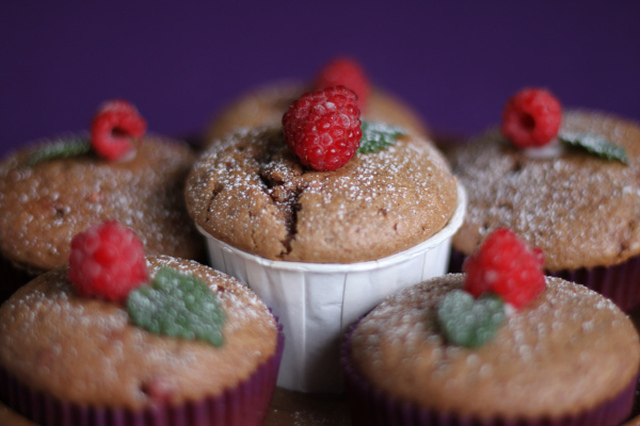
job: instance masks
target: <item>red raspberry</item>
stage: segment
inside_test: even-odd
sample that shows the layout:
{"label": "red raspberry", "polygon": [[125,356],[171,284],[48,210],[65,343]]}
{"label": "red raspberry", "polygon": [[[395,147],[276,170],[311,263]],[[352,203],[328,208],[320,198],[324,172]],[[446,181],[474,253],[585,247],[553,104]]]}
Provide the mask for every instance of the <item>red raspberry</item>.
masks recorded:
{"label": "red raspberry", "polygon": [[146,130],[146,122],[140,115],[136,108],[125,100],[113,100],[107,102],[101,106],[93,120],[91,128],[91,144],[95,151],[101,156],[109,160],[118,160],[133,150],[132,140],[141,138],[144,134]]}
{"label": "red raspberry", "polygon": [[357,106],[357,97],[354,92],[341,85],[303,94],[300,99],[293,102],[283,117],[283,124],[284,138],[291,151],[297,155],[303,164],[317,170],[336,170],[348,162],[355,154],[359,146],[362,135],[360,116],[360,112]]}
{"label": "red raspberry", "polygon": [[120,302],[125,300],[131,290],[148,281],[148,276],[145,253],[143,244],[134,231],[114,221],[107,222],[89,227],[85,232],[77,234],[71,241],[71,250],[68,275],[80,295],[87,297],[93,297]]}
{"label": "red raspberry", "polygon": [[364,111],[367,104],[369,94],[370,86],[368,78],[363,68],[358,62],[353,59],[346,57],[336,57],[322,68],[316,77],[313,87],[314,90],[318,90],[333,86],[343,85],[356,93],[358,97],[358,105],[361,111]]}
{"label": "red raspberry", "polygon": [[510,304],[517,308],[521,307],[531,300],[545,288],[545,279],[542,269],[544,258],[541,250],[529,248],[525,242],[518,237],[509,229],[503,228],[495,231],[487,237],[476,252],[465,261],[463,268],[467,275],[465,281],[465,290],[472,294],[476,298],[486,292],[492,292],[501,296],[505,302]]}
{"label": "red raspberry", "polygon": [[537,147],[545,145],[555,138],[560,127],[562,115],[562,109],[558,100],[548,91],[543,89],[525,88],[517,93],[507,101],[502,114],[502,120],[501,131],[504,137],[508,139],[515,145],[519,147]]}

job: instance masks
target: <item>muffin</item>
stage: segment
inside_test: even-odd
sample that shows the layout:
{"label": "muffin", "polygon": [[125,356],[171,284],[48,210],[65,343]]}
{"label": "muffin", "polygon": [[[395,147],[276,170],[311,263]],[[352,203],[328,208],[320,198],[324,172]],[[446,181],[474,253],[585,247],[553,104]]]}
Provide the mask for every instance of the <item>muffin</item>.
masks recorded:
{"label": "muffin", "polygon": [[[493,273],[501,276],[478,297],[475,293],[482,273],[451,274],[435,278],[403,290],[387,298],[353,327],[343,344],[342,361],[354,425],[379,424],[449,425],[468,424],[497,425],[618,425],[631,414],[640,358],[640,342],[633,323],[614,303],[588,288],[554,277],[545,277],[531,269],[520,276],[517,258],[507,273],[488,268],[484,256],[480,261],[486,278]],[[523,301],[518,296],[540,277],[542,286]],[[513,293],[502,287],[507,281],[518,289]],[[509,257],[511,252],[502,244],[500,254]],[[534,254],[522,252],[521,256],[535,258]],[[471,305],[461,302],[467,297],[472,300]]]}
{"label": "muffin", "polygon": [[[341,167],[334,170],[316,170],[303,162],[310,159],[295,155],[286,136],[288,127],[273,126],[242,130],[229,135],[205,151],[195,164],[187,180],[186,199],[188,211],[208,241],[211,264],[248,284],[273,310],[283,323],[287,341],[279,383],[284,388],[308,392],[335,392],[341,389],[339,369],[339,340],[349,324],[370,309],[389,293],[445,271],[451,233],[456,230],[464,212],[464,194],[440,153],[422,138],[412,133],[398,135],[384,148],[371,153],[358,152]],[[324,136],[313,134],[311,140],[323,140]],[[311,107],[313,111],[326,109]]]}
{"label": "muffin", "polygon": [[611,298],[626,312],[640,303],[640,288],[637,284],[640,248],[640,230],[637,213],[640,209],[639,185],[637,177],[640,172],[640,128],[636,123],[599,112],[570,110],[563,113],[559,139],[565,135],[581,135],[586,139],[608,140],[613,149],[624,148],[627,163],[614,159],[607,159],[557,141],[541,148],[522,148],[515,146],[497,129],[490,130],[464,145],[460,145],[445,152],[454,172],[469,191],[469,208],[463,224],[453,239],[452,272],[459,272],[463,260],[494,230],[500,227],[509,227],[545,253],[547,273],[586,285]]}
{"label": "muffin", "polygon": [[142,136],[135,142],[133,150],[120,159],[109,159],[99,153],[90,141],[97,137],[87,134],[74,134],[50,140],[39,141],[6,156],[0,163],[0,253],[4,270],[19,277],[14,280],[6,280],[1,288],[4,293],[9,293],[35,275],[66,263],[69,255],[69,243],[74,235],[92,224],[113,218],[136,230],[144,242],[149,253],[201,260],[205,257],[204,243],[186,212],[183,196],[184,182],[195,157],[193,151],[184,143],[157,135]]}
{"label": "muffin", "polygon": [[371,85],[365,71],[354,59],[346,57],[337,57],[323,66],[312,81],[288,80],[276,81],[257,87],[242,94],[213,116],[205,131],[204,146],[208,146],[229,133],[241,128],[275,125],[281,124],[282,117],[292,102],[306,92],[332,84],[342,84],[354,90],[361,99],[359,105],[364,119],[396,125],[424,137],[428,137],[428,129],[421,117],[406,103],[382,88]]}
{"label": "muffin", "polygon": [[[185,287],[169,287],[170,301],[162,305],[164,312],[181,309],[174,297],[182,291],[188,297],[195,280],[202,280],[205,292],[210,291],[222,313],[221,335],[211,340],[195,326],[200,326],[192,302],[186,302],[192,314],[185,314],[174,320],[168,317],[153,317],[160,323],[167,323],[162,330],[151,329],[140,317],[149,314],[133,301],[132,293],[147,294],[150,287],[144,285],[131,291],[125,304],[107,299],[110,289],[100,297],[85,295],[69,272],[78,266],[62,266],[39,276],[21,288],[0,307],[0,397],[9,408],[39,424],[117,424],[126,418],[140,425],[262,424],[274,388],[283,342],[275,319],[265,305],[245,286],[233,278],[193,261],[161,255],[146,257],[146,264],[155,290],[160,288],[159,280],[185,280]],[[191,325],[196,337],[180,332],[173,334],[175,323]],[[145,303],[160,303],[158,294]]]}

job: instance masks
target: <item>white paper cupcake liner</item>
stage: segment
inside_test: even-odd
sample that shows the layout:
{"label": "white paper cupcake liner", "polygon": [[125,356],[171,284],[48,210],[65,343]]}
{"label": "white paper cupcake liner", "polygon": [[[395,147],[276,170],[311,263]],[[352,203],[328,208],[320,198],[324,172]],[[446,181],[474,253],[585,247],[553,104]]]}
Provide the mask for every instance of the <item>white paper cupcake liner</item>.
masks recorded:
{"label": "white paper cupcake liner", "polygon": [[350,325],[392,293],[425,280],[445,273],[449,259],[451,238],[462,224],[466,208],[466,194],[462,186],[458,183],[458,205],[452,217],[444,228],[427,240],[407,250],[378,260],[348,264],[329,264],[277,261],[265,259],[239,250],[212,237],[200,229],[207,238],[211,266],[237,278],[248,285],[273,311],[280,318],[287,340],[278,379],[278,386],[296,391],[325,393],[340,392],[342,388],[339,360],[340,340]]}

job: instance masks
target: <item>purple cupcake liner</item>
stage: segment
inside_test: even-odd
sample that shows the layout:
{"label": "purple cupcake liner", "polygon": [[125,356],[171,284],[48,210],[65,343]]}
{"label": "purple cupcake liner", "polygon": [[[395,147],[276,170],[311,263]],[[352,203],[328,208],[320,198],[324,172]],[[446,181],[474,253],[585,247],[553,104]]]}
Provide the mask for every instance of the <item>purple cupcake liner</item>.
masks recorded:
{"label": "purple cupcake liner", "polygon": [[469,415],[461,415],[418,406],[413,403],[400,400],[373,386],[357,372],[351,361],[351,336],[358,323],[355,323],[345,336],[341,349],[341,363],[353,426],[375,425],[380,426],[520,426],[617,426],[630,417],[632,410],[638,377],[634,377],[629,384],[616,397],[590,409],[574,415],[568,415],[557,418],[544,417],[532,419],[523,418],[509,419],[497,417],[485,419]]}
{"label": "purple cupcake liner", "polygon": [[0,367],[0,398],[5,404],[16,412],[37,423],[46,426],[162,426],[261,425],[267,415],[270,402],[275,388],[285,340],[282,326],[278,321],[278,331],[276,352],[258,368],[252,375],[232,389],[225,390],[221,395],[208,397],[197,401],[188,401],[177,405],[161,404],[139,410],[104,406],[88,406],[62,401],[47,393],[32,389],[18,381],[4,368]]}
{"label": "purple cupcake liner", "polygon": [[[640,305],[640,256],[635,256],[619,264],[606,267],[581,268],[570,270],[563,270],[552,272],[547,272],[548,275],[553,276],[584,285],[610,299],[624,311],[628,312]],[[449,272],[462,272],[462,268],[466,255],[452,248],[449,265]]]}

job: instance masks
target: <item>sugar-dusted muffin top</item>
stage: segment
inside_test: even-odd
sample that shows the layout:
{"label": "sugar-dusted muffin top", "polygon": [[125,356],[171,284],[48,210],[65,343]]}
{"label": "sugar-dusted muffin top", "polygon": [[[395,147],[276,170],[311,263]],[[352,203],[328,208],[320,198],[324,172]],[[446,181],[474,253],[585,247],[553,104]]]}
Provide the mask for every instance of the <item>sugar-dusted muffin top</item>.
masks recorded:
{"label": "sugar-dusted muffin top", "polygon": [[352,360],[357,370],[375,387],[401,399],[441,411],[485,417],[535,417],[577,413],[612,398],[628,387],[638,371],[640,363],[640,343],[633,323],[609,300],[583,286],[548,276],[546,289],[526,306],[508,315],[492,340],[477,348],[466,348],[446,344],[436,323],[436,307],[446,293],[463,286],[464,274],[451,274],[430,280],[390,296],[362,320],[352,334]]}
{"label": "sugar-dusted muffin top", "polygon": [[218,395],[226,388],[233,387],[250,375],[276,351],[277,329],[275,321],[268,309],[248,288],[235,279],[193,261],[175,259],[167,256],[148,257],[149,272],[152,277],[163,266],[171,267],[181,272],[194,275],[205,281],[218,296],[227,318],[223,328],[225,343],[220,348],[202,342],[157,335],[132,325],[125,309],[120,304],[79,297],[66,278],[68,268],[62,267],[41,275],[19,290],[0,307],[0,365],[27,387],[53,395],[65,403],[105,405],[112,407],[137,408],[152,405],[159,389],[161,398],[168,397],[168,402],[177,403]]}
{"label": "sugar-dusted muffin top", "polygon": [[468,208],[464,223],[453,239],[454,248],[468,255],[496,228],[508,227],[527,240],[529,244],[544,250],[547,269],[551,271],[618,264],[631,257],[640,254],[640,167],[640,128],[637,124],[597,112],[569,111],[564,113],[562,130],[602,135],[612,143],[624,147],[629,159],[629,165],[600,158],[577,149],[568,148],[546,156],[515,148],[501,136],[498,130],[490,131],[468,144],[449,150],[447,154],[454,172],[467,189],[469,197]]}
{"label": "sugar-dusted muffin top", "polygon": [[378,259],[409,248],[424,241],[444,227],[455,210],[457,201],[457,184],[441,154],[421,138],[411,135],[402,137],[389,148],[370,154],[359,153],[344,166],[336,171],[320,172],[305,169],[283,142],[281,127],[245,129],[229,136],[205,152],[195,164],[187,181],[186,198],[189,213],[200,227],[214,237],[242,250],[268,259],[325,263],[348,263]]}
{"label": "sugar-dusted muffin top", "polygon": [[[259,87],[242,95],[213,117],[205,133],[205,146],[212,144],[218,139],[233,131],[246,127],[273,126],[281,124],[283,115],[288,109],[290,104],[304,93],[310,89],[301,82],[291,81],[281,81]],[[363,119],[391,124],[402,127],[406,130],[425,137],[428,132],[427,128],[422,119],[407,105],[393,95],[377,87],[373,87],[369,96],[366,110],[362,112]]]}
{"label": "sugar-dusted muffin top", "polygon": [[[43,161],[31,166],[27,164],[32,154],[52,142],[48,141],[18,151],[5,158],[0,164],[0,254],[18,264],[36,270],[48,270],[67,262],[72,237],[91,225],[108,220],[116,220],[134,230],[143,241],[147,252],[196,259],[201,257],[204,246],[184,206],[183,192],[185,179],[196,156],[185,143],[148,135],[139,145],[133,158],[111,163],[92,154]],[[77,138],[71,135],[60,140]]]}

